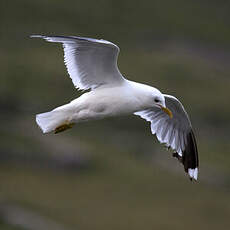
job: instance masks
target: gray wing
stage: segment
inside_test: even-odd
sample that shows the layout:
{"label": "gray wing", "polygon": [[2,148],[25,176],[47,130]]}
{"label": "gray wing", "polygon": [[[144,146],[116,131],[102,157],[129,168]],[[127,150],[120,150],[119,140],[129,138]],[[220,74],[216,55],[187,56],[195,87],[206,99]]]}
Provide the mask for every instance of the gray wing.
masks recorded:
{"label": "gray wing", "polygon": [[69,36],[52,36],[32,35],[31,37],[41,38],[47,41],[52,42],[62,43],[64,48],[64,61],[68,72],[76,88],[83,89],[81,90],[93,89],[102,85],[109,84],[118,84],[124,80],[118,69],[117,64],[117,59],[119,51],[119,47],[112,43],[108,41],[81,37]]}
{"label": "gray wing", "polygon": [[185,171],[188,173],[191,179],[193,178],[197,181],[198,173],[198,154],[196,142],[189,117],[180,101],[174,97],[169,95],[164,95],[166,107],[172,110],[173,118],[171,118],[164,112],[159,108],[153,108],[142,111],[136,112],[135,114],[151,122],[151,130],[153,134],[155,134],[160,142],[165,144],[169,148],[171,148],[176,152],[172,155],[177,158],[184,166]]}

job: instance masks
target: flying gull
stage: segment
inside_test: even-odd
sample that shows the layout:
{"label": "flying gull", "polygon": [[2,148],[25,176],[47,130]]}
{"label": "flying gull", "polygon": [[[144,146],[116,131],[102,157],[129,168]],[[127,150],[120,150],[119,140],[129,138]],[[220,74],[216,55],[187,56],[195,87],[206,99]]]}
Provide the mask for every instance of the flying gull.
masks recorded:
{"label": "flying gull", "polygon": [[42,38],[49,42],[62,43],[64,50],[64,61],[71,79],[76,88],[82,90],[88,90],[78,98],[65,105],[56,108],[52,111],[36,115],[36,121],[44,133],[54,132],[58,133],[70,128],[76,123],[92,120],[102,119],[106,117],[134,114],[150,122],[151,124],[151,132],[156,135],[157,139],[167,147],[174,150],[173,156],[177,158],[183,165],[191,180],[193,179],[197,180],[198,174],[198,154],[195,137],[192,128],[188,115],[180,101],[171,95],[163,94],[156,88],[143,84],[128,80],[121,74],[117,66],[117,61],[119,50],[118,46],[106,40],[72,36],[52,36],[32,35],[31,38]]}

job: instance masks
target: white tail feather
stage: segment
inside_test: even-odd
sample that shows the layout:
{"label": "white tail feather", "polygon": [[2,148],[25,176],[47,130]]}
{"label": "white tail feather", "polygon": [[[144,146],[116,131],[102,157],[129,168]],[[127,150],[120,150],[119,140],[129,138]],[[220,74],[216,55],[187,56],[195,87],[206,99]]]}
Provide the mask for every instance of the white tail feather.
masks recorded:
{"label": "white tail feather", "polygon": [[56,111],[54,110],[49,112],[38,114],[36,116],[36,121],[39,127],[42,129],[43,133],[48,133],[54,131],[57,127],[61,125],[65,122],[66,122],[66,116],[60,111]]}

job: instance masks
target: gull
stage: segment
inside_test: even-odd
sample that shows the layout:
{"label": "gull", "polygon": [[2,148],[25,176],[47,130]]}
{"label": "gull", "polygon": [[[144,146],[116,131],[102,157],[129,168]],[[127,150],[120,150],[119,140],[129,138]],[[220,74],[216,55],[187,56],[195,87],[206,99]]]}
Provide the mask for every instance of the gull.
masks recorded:
{"label": "gull", "polygon": [[119,47],[111,42],[101,39],[95,39],[83,37],[71,36],[53,36],[31,35],[32,38],[41,38],[49,42],[62,43],[64,50],[64,63],[75,87],[80,90],[88,90],[84,94],[67,104],[56,108],[49,112],[38,114],[36,116],[36,121],[38,125],[45,134],[51,132],[58,133],[70,128],[76,123],[100,119],[117,116],[134,114],[142,118],[151,123],[151,132],[156,135],[157,139],[168,148],[174,150],[173,156],[177,158],[183,165],[185,171],[191,180],[193,179],[197,180],[198,176],[198,154],[196,142],[189,117],[182,104],[176,97],[161,93],[158,89],[145,84],[139,83],[126,79],[120,72],[117,65],[117,60],[119,52]]}

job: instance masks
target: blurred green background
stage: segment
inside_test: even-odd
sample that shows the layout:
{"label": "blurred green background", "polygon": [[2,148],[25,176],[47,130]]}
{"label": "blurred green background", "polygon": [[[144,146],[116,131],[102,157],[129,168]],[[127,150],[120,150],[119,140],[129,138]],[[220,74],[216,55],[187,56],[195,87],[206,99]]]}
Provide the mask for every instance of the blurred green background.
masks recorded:
{"label": "blurred green background", "polygon": [[[229,140],[230,116],[230,1],[215,0],[204,1],[160,0],[147,1],[129,0],[66,1],[56,0],[28,0],[14,1],[0,0],[0,61],[1,65],[0,90],[0,230],[92,229],[97,230],[112,229],[161,229],[166,230],[179,229],[230,229],[230,144]],[[29,38],[29,34],[66,35],[74,35],[105,39],[113,42],[121,48],[118,63],[121,72],[128,78],[155,86],[165,93],[174,95],[180,99],[190,115],[197,139],[200,157],[200,171],[198,183],[190,183],[181,166],[158,142],[151,134],[149,125],[146,121],[134,116],[124,117],[80,124],[68,131],[55,135],[43,135],[35,122],[35,114],[48,111],[73,99],[80,95],[74,88],[63,63],[63,52],[60,45]]]}

